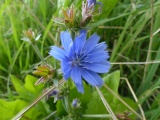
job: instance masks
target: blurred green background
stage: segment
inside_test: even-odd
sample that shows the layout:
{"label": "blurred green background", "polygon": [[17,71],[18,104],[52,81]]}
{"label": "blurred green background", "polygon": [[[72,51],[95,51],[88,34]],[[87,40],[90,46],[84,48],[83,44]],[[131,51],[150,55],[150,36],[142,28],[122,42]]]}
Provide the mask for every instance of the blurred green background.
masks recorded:
{"label": "blurred green background", "polygon": [[[160,71],[159,62],[155,62],[160,60],[160,11],[160,1],[156,0],[98,0],[103,3],[102,13],[94,18],[93,22],[89,25],[93,28],[89,33],[89,35],[95,32],[101,36],[101,41],[105,41],[107,43],[110,56],[110,61],[112,65],[109,75],[118,76],[114,79],[118,79],[118,85],[116,85],[117,91],[120,95],[129,99],[125,101],[140,114],[138,107],[133,107],[135,103],[132,103],[134,99],[129,88],[125,82],[124,78],[128,80],[143,109],[146,119],[152,120],[156,120],[160,119]],[[0,3],[0,120],[9,120],[21,110],[39,96],[43,92],[44,85],[34,86],[34,82],[37,80],[36,76],[33,76],[32,72],[35,65],[41,61],[32,47],[27,43],[21,40],[23,31],[30,28],[38,34],[42,34],[41,39],[36,43],[43,57],[47,57],[50,46],[59,41],[59,34],[62,29],[59,27],[54,25],[53,17],[62,17],[62,7],[66,8],[73,4],[76,9],[80,9],[82,0],[13,0],[1,0]],[[66,115],[65,111],[60,109],[63,108],[60,103],[53,103],[53,97],[46,102],[44,98],[20,119],[28,120],[51,119],[55,119],[56,117],[50,116],[55,110],[59,111],[57,117],[61,117]],[[90,101],[91,98],[85,98],[88,100],[83,99],[83,95],[77,94],[73,97],[80,96],[83,104],[85,104],[83,109],[84,113],[92,113],[91,107],[95,101]],[[140,62],[152,61],[152,64],[142,63]],[[97,99],[98,96],[93,93],[94,99]],[[116,114],[114,108],[111,104],[111,107]],[[119,100],[117,103],[121,104]],[[99,110],[103,108],[96,108]],[[128,62],[123,64],[122,62]],[[105,78],[108,75],[104,75]]]}

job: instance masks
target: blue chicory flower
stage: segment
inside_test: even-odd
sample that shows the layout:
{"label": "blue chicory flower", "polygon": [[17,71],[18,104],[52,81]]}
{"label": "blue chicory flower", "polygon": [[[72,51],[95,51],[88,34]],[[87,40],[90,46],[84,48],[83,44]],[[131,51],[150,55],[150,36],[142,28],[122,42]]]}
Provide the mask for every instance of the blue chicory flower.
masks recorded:
{"label": "blue chicory flower", "polygon": [[93,34],[87,41],[86,38],[86,33],[82,31],[80,35],[76,37],[74,41],[72,41],[71,34],[70,36],[69,32],[65,31],[66,32],[61,32],[61,42],[64,49],[59,48],[56,46],[51,46],[51,50],[50,50],[49,54],[55,58],[61,61],[61,67],[63,74],[64,79],[66,80],[70,77],[74,82],[79,92],[84,93],[83,83],[82,82],[82,78],[91,85],[93,86],[97,86],[99,87],[103,85],[103,81],[99,75],[97,74],[100,73],[105,73],[109,71],[110,66],[110,62],[106,60],[110,57],[109,56],[108,52],[106,49],[107,47],[105,43],[106,42],[98,43],[100,39],[100,38],[97,34]]}
{"label": "blue chicory flower", "polygon": [[95,5],[96,4],[96,0],[87,0],[88,2],[88,6],[91,6],[93,3]]}
{"label": "blue chicory flower", "polygon": [[101,2],[97,2],[97,0],[87,0],[88,2],[88,6],[90,7],[93,3],[94,5],[98,4],[102,6],[102,3]]}

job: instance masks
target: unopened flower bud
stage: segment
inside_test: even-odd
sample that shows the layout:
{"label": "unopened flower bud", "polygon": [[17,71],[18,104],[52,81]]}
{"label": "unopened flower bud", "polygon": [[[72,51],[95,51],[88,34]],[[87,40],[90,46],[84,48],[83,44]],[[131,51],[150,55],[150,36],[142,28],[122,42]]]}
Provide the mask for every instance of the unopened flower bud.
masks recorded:
{"label": "unopened flower bud", "polygon": [[36,76],[41,76],[40,80],[39,78],[38,81],[34,84],[37,85],[41,83],[44,83],[50,79],[55,76],[55,70],[50,67],[51,66],[45,65],[40,65],[42,66],[38,66],[34,72],[33,70],[33,74],[38,75]]}
{"label": "unopened flower bud", "polygon": [[40,33],[37,37],[35,37],[35,33],[36,32],[32,31],[32,29],[30,29],[23,31],[23,33],[24,37],[20,39],[22,40],[30,43],[35,43],[33,42],[38,41],[41,35]]}
{"label": "unopened flower bud", "polygon": [[75,108],[80,108],[80,102],[77,98],[73,100],[72,103],[72,107]]}

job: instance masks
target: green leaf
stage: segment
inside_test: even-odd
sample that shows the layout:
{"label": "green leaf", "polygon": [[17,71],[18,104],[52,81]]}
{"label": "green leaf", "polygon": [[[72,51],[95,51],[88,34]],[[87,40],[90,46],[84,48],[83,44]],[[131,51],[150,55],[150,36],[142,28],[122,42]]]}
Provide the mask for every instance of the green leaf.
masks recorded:
{"label": "green leaf", "polygon": [[21,79],[20,81],[16,76],[11,75],[11,80],[16,91],[19,95],[21,98],[25,98],[26,94],[27,96],[27,91],[24,87],[22,81],[21,83]]}
{"label": "green leaf", "polygon": [[[1,112],[0,119],[3,120],[10,120],[15,115],[22,109],[27,105],[27,103],[21,100],[10,101],[10,102],[0,99],[0,114]],[[31,110],[24,114],[25,117],[29,119],[35,120],[40,114],[41,113],[34,108],[31,109]],[[26,120],[26,119],[22,117],[22,119],[20,120]]]}
{"label": "green leaf", "polygon": [[[17,113],[20,112],[22,108],[26,108],[25,107],[30,104],[28,103],[26,102],[31,102],[32,101],[40,94],[44,87],[44,84],[39,84],[41,85],[35,86],[34,84],[36,81],[38,79],[30,75],[27,75],[25,78],[25,82],[24,86],[23,84],[19,79],[14,76],[11,76],[11,79],[14,86],[19,96],[18,97],[23,99],[24,101],[28,101],[23,103],[25,103],[21,108],[17,110]],[[46,104],[46,102],[44,99],[42,100],[38,103],[37,104],[36,108],[34,107],[29,110],[25,113],[25,116],[29,118],[35,120],[33,119],[37,119],[36,117],[40,115],[42,116],[40,117],[44,116],[43,117],[47,115],[51,112],[49,108],[48,104]],[[14,113],[13,116],[11,115],[13,117],[16,113]],[[9,110],[11,109],[7,108],[5,108]],[[4,112],[3,109],[2,111]],[[15,102],[14,100],[13,102]]]}
{"label": "green leaf", "polygon": [[[39,111],[41,110],[34,108],[32,108],[23,115],[26,116],[28,119],[33,120],[37,120],[41,118],[40,116],[42,116],[43,112],[44,111]],[[25,116],[24,118],[23,116],[21,120],[26,120]]]}
{"label": "green leaf", "polygon": [[83,83],[84,89],[84,93],[83,94],[78,92],[76,87],[74,83],[74,87],[70,90],[70,99],[71,101],[76,98],[78,98],[79,99],[81,103],[81,107],[83,108],[82,111],[86,111],[85,110],[87,107],[87,103],[90,101],[92,93],[91,95],[91,87],[84,82]]}
{"label": "green leaf", "polygon": [[[123,97],[122,97],[118,94],[118,90],[120,79],[120,72],[118,71],[116,71],[112,73],[107,75],[107,76],[103,78],[105,82],[106,85],[119,96],[121,97],[121,99],[125,101],[128,105],[134,109],[136,109],[137,108],[136,103],[134,103],[131,99]],[[111,108],[115,114],[121,114],[126,111],[130,111],[126,106],[119,101],[116,97],[103,87],[104,88],[100,88],[100,89],[106,100],[109,104]],[[86,111],[86,114],[108,114],[108,113],[102,102],[98,93],[96,92],[98,91],[94,91],[92,95],[92,99],[91,97],[89,104],[88,102],[88,107]],[[134,113],[131,117],[132,118],[136,117],[135,116]]]}
{"label": "green leaf", "polygon": [[33,94],[37,95],[39,92],[40,91],[43,89],[44,85],[42,84],[41,84],[37,86],[34,85],[37,80],[38,79],[30,75],[27,75],[25,79],[25,83],[24,88],[25,86],[26,90]]}
{"label": "green leaf", "polygon": [[21,100],[11,101],[13,102],[8,102],[4,100],[0,100],[0,114],[1,112],[0,119],[3,120],[9,120],[10,119],[22,109],[26,104],[26,103]]}
{"label": "green leaf", "polygon": [[34,85],[34,84],[36,81],[38,79],[30,75],[27,75],[25,78],[25,84],[22,83],[21,80],[20,80],[16,77],[12,75],[11,78],[13,85],[20,98],[22,98],[26,100],[31,100],[30,96],[31,97],[32,95],[34,99],[40,92],[45,87],[43,86],[45,85],[41,84],[37,86]]}
{"label": "green leaf", "polygon": [[67,115],[67,113],[64,108],[61,100],[58,100],[56,104],[56,109],[59,116],[63,116]]}
{"label": "green leaf", "polygon": [[[102,79],[106,82],[104,83],[117,94],[118,94],[118,90],[120,79],[120,73],[121,72],[118,71],[114,72],[110,74],[109,74],[105,77]],[[107,90],[104,88],[102,88],[102,90]]]}

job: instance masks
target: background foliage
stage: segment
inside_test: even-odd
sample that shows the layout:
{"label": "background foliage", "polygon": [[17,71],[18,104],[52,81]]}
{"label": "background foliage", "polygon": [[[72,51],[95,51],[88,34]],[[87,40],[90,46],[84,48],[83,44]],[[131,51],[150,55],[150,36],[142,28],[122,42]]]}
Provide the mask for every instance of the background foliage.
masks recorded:
{"label": "background foliage", "polygon": [[[89,33],[89,35],[95,32],[101,36],[101,40],[106,42],[111,55],[110,62],[113,63],[109,75],[103,75],[106,84],[131,107],[140,114],[140,112],[127,84],[122,78],[127,79],[131,85],[136,96],[143,109],[146,119],[153,120],[160,119],[160,101],[159,87],[160,85],[160,78],[159,76],[160,72],[159,63],[155,62],[160,60],[160,36],[159,32],[155,32],[160,28],[159,18],[160,20],[160,1],[156,0],[100,0],[103,4],[103,10],[101,15],[95,16],[94,20],[89,27],[94,28]],[[43,34],[37,43],[37,45],[44,57],[47,57],[51,45],[55,44],[59,44],[59,34],[62,29],[54,25],[53,17],[62,17],[61,10],[63,6],[65,8],[74,3],[76,9],[79,9],[81,5],[81,0],[25,0],[21,1],[15,0],[1,0],[0,3],[0,87],[0,114],[1,112],[0,119],[5,120],[9,120],[21,110],[38,97],[42,92],[45,85],[34,86],[35,81],[37,80],[36,76],[33,77],[32,72],[35,65],[39,64],[40,60],[30,45],[21,40],[23,31],[30,28],[38,33],[36,34]],[[25,114],[22,120],[31,119],[35,120],[40,118],[47,119],[51,119],[67,115],[60,100],[57,104],[53,103],[53,97],[47,101],[43,99]],[[90,88],[86,87],[84,95],[79,94],[74,87],[71,90],[71,99],[78,97],[81,101],[83,114],[100,114],[107,113],[96,91],[91,92]],[[131,111],[125,106],[112,94],[103,87],[101,91],[115,113],[122,113],[126,110]],[[58,113],[48,118],[56,109]],[[140,63],[143,62],[147,62],[152,60],[152,64]],[[97,105],[95,112],[92,107]],[[136,115],[132,114],[131,118],[134,119]],[[91,93],[91,97],[87,95]],[[128,62],[123,64],[122,62]]]}

